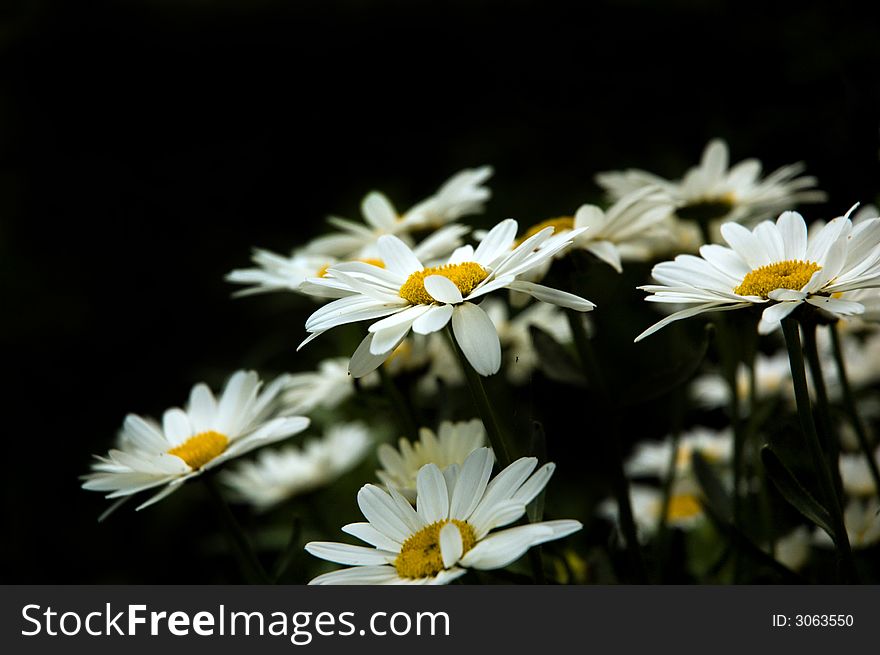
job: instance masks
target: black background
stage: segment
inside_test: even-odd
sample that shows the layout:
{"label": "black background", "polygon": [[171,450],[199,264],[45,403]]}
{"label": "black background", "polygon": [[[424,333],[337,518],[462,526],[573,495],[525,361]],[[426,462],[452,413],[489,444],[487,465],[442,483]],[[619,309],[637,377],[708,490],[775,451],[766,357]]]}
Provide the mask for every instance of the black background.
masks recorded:
{"label": "black background", "polygon": [[[605,0],[587,3],[451,0],[444,3],[299,0],[64,2],[6,0],[0,10],[0,281],[2,296],[4,509],[0,556],[3,582],[177,582],[229,580],[226,572],[194,545],[214,519],[170,501],[165,513],[121,511],[111,524],[96,524],[104,499],[78,489],[92,453],[106,450],[127,411],[154,415],[184,399],[194,380],[218,384],[234,369],[250,365],[266,372],[312,366],[315,355],[293,356],[308,303],[292,296],[231,302],[223,274],[247,263],[252,245],[285,251],[321,230],[327,213],[357,218],[359,198],[370,189],[381,188],[403,208],[425,196],[456,169],[489,163],[496,167],[486,224],[511,215],[528,224],[599,198],[591,177],[598,171],[634,165],[674,177],[695,161],[709,137],[726,137],[734,160],[757,155],[768,169],[802,159],[831,197],[828,205],[807,208],[809,218],[842,212],[856,201],[872,201],[880,188],[880,106],[878,24],[858,3]],[[586,445],[565,452],[584,456]]]}

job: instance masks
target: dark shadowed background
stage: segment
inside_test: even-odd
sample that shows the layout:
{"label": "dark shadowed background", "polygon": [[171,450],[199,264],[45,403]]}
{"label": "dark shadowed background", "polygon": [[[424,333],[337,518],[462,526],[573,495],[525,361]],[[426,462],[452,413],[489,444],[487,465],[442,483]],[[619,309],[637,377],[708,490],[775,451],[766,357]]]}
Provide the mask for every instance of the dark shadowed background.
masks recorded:
{"label": "dark shadowed background", "polygon": [[[255,367],[266,374],[311,367],[327,349],[294,354],[310,302],[289,294],[232,301],[224,273],[247,265],[252,245],[286,252],[323,229],[326,214],[358,218],[360,197],[381,188],[403,209],[428,194],[460,167],[493,164],[493,196],[482,226],[510,216],[528,224],[599,198],[592,176],[600,170],[634,166],[678,177],[714,135],[728,139],[734,161],[756,155],[768,169],[802,159],[830,197],[829,205],[806,208],[807,217],[837,215],[857,201],[874,201],[880,188],[880,55],[878,22],[856,3],[607,0],[581,3],[469,0],[423,3],[382,0],[315,1],[297,0],[65,2],[6,0],[0,8],[0,274],[2,309],[4,486],[0,576],[5,583],[216,582],[235,580],[228,563],[212,549],[215,521],[205,503],[186,503],[201,490],[187,490],[140,514],[127,507],[102,526],[95,521],[107,502],[78,488],[92,454],[107,450],[127,411],[153,415],[184,401],[192,383],[204,379],[216,387],[237,367]],[[566,425],[547,422],[551,454],[591,471],[591,443],[581,433],[590,418]],[[631,419],[630,434],[654,433],[661,400]],[[630,348],[613,363],[624,376],[649,350]],[[529,392],[534,403],[568,402],[544,393],[538,376]],[[354,511],[353,495],[323,501],[347,516]],[[628,343],[646,324],[618,324],[619,343]],[[618,296],[597,287],[590,297],[606,308]],[[613,332],[616,313],[595,318]],[[634,288],[621,301],[640,302]]]}

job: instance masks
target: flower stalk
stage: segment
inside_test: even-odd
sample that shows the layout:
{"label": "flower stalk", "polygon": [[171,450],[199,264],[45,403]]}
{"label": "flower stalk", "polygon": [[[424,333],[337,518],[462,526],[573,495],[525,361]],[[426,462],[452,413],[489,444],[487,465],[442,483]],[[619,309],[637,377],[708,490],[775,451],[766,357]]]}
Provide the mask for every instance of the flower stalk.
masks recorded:
{"label": "flower stalk", "polygon": [[841,507],[835,488],[830,466],[820,443],[813,417],[806,377],[804,354],[802,349],[798,323],[796,319],[788,317],[781,321],[789,357],[798,413],[805,440],[820,487],[823,501],[832,519],[833,538],[838,553],[841,572],[845,581],[857,582],[857,575],[852,553],[842,514]]}

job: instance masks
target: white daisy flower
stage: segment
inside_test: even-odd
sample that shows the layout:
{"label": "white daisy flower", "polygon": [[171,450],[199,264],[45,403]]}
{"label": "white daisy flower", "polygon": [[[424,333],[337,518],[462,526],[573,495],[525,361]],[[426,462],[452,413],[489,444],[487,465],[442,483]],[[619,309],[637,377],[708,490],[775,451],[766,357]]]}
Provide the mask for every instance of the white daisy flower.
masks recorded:
{"label": "white daisy flower", "polygon": [[499,300],[490,298],[483,302],[483,307],[495,326],[505,354],[506,371],[508,379],[515,384],[524,383],[539,364],[539,356],[534,347],[529,327],[534,326],[540,328],[549,334],[559,343],[570,343],[572,339],[570,326],[563,312],[556,306],[543,303],[536,303],[524,309],[511,318],[504,302]]}
{"label": "white daisy flower", "polygon": [[[870,547],[880,541],[880,499],[876,496],[864,499],[854,498],[849,500],[844,511],[844,522],[847,532],[849,541],[853,549],[862,549]],[[814,540],[816,544],[825,547],[833,547],[833,543],[830,537],[822,530],[817,528],[814,533]]]}
{"label": "white daisy flower", "polygon": [[[784,352],[779,352],[772,355],[757,354],[754,361],[755,369],[755,390],[757,398],[763,399],[781,395],[793,401],[794,397],[788,355]],[[728,406],[730,399],[730,388],[727,382],[719,372],[703,375],[695,379],[691,387],[691,395],[696,403],[702,407],[709,409]],[[736,383],[738,397],[743,398],[749,397],[749,368],[741,363],[737,368]],[[742,411],[747,412],[749,407],[743,406]]]}
{"label": "white daisy flower", "polygon": [[[328,254],[314,253],[304,249],[295,250],[289,258],[264,249],[255,249],[252,258],[255,268],[233,270],[224,278],[229,282],[251,286],[234,293],[239,296],[278,291],[291,291],[309,296],[330,297],[342,297],[345,293],[336,293],[335,289],[307,284],[309,278],[328,276],[328,268],[345,260]],[[455,224],[441,228],[414,246],[413,251],[421,260],[432,261],[446,257],[462,244],[463,237],[470,231],[469,227]],[[352,260],[371,264],[383,268],[384,264],[375,254],[375,245],[369,250],[365,249],[361,256]]]}
{"label": "white daisy flower", "polygon": [[[297,414],[308,414],[317,408],[334,409],[356,393],[355,381],[348,371],[348,358],[328,358],[320,362],[316,370],[287,375],[281,394],[281,399],[288,413]],[[367,376],[361,383],[366,387],[372,387],[379,383],[375,376]]]}
{"label": "white daisy flower", "polygon": [[[700,498],[700,491],[692,480],[678,480],[673,486],[666,515],[666,522],[670,526],[687,530],[697,526],[705,517]],[[630,486],[630,500],[638,537],[640,541],[647,540],[656,532],[663,510],[663,492],[659,489],[647,485],[634,484]],[[607,499],[598,506],[598,514],[618,525],[618,507],[615,499]]]}
{"label": "white daisy flower", "polygon": [[674,261],[657,264],[651,274],[660,284],[640,287],[651,294],[645,299],[652,302],[695,305],[664,318],[637,337],[637,342],[672,322],[706,312],[730,310],[759,305],[765,306],[758,328],[760,333],[766,334],[778,328],[782,319],[803,304],[809,304],[836,316],[859,315],[865,308],[859,303],[834,297],[841,291],[880,286],[880,219],[865,221],[854,227],[847,215],[830,221],[816,236],[808,239],[806,224],[797,212],[784,212],[776,222],[764,221],[752,231],[736,223],[725,223],[720,230],[730,246],[705,245],[700,248],[700,257],[680,254]]}
{"label": "white daisy flower", "polygon": [[309,425],[308,417],[277,416],[277,396],[286,380],[281,377],[261,391],[262,384],[254,371],[239,371],[230,377],[220,398],[216,399],[208,387],[202,383],[194,385],[186,409],[172,408],[164,412],[162,424],[130,413],[125,419],[119,449],[110,450],[107,457],[96,456],[98,462],[92,465],[93,473],[84,476],[83,489],[110,492],[106,498],[122,498],[145,490],[164,487],[136,509],[141,509],[154,503],[180,488],[184,482],[243,454],[301,432]]}
{"label": "white daisy flower", "polygon": [[671,181],[645,171],[635,169],[619,172],[607,172],[596,175],[596,182],[615,200],[647,187],[663,194],[674,207],[675,215],[679,219],[706,223],[731,221],[747,223],[767,218],[799,203],[822,202],[827,198],[824,193],[814,189],[817,182],[813,176],[800,176],[805,166],[799,163],[781,167],[761,180],[762,164],[756,159],[747,159],[729,168],[729,149],[723,140],[714,139],[705,148],[699,166],[690,169],[680,181]]}
{"label": "white daisy flower", "polygon": [[474,169],[468,169],[460,172],[447,181],[436,194],[417,204],[407,212],[400,214],[388,198],[380,192],[371,192],[362,200],[361,209],[365,223],[360,223],[333,216],[327,221],[342,231],[314,239],[304,248],[308,253],[334,256],[344,261],[375,257],[377,239],[383,235],[393,234],[405,239],[410,232],[431,227],[436,228],[463,216],[483,212],[483,204],[491,195],[489,189],[480,185],[493,174],[490,166]]}
{"label": "white daisy flower", "polygon": [[352,293],[319,309],[306,320],[306,328],[311,334],[300,347],[329,329],[343,324],[385,317],[369,327],[369,333],[352,357],[350,368],[352,375],[359,377],[373,370],[385,361],[411,330],[418,334],[429,334],[439,331],[451,322],[456,340],[473,368],[481,375],[491,375],[499,370],[501,363],[501,347],[496,329],[483,309],[472,302],[490,292],[505,288],[523,292],[540,300],[579,311],[590,311],[594,304],[576,295],[518,279],[570,245],[578,230],[559,236],[552,236],[553,228],[547,228],[512,249],[517,227],[516,221],[508,219],[495,226],[475,250],[469,246],[458,248],[444,265],[426,268],[410,248],[394,235],[379,237],[378,246],[380,255],[386,265],[384,269],[358,262],[345,263],[330,268],[333,277],[310,280],[316,284],[332,287]]}
{"label": "white daisy flower", "polygon": [[[527,239],[547,227],[553,227],[556,235],[583,228],[582,232],[573,240],[573,248],[586,250],[618,271],[622,273],[622,259],[640,260],[651,251],[646,246],[654,236],[660,236],[662,229],[658,229],[658,224],[671,213],[674,206],[654,189],[646,187],[623,197],[606,210],[594,205],[586,204],[581,206],[574,215],[548,219],[528,229],[521,240]],[[550,265],[550,261],[533,279],[541,279]]]}
{"label": "white daisy flower", "polygon": [[[699,452],[708,462],[725,464],[731,461],[733,452],[733,436],[730,428],[718,432],[704,427],[695,427],[681,435],[676,453],[675,472],[678,478],[692,474],[692,460],[694,452]],[[671,436],[659,443],[640,443],[626,464],[627,474],[634,476],[656,476],[665,478],[668,474],[673,444]]]}
{"label": "white daisy flower", "polygon": [[491,191],[482,185],[493,174],[493,169],[487,165],[479,168],[463,170],[453,176],[432,196],[420,202],[407,211],[402,220],[413,229],[436,228],[464,216],[483,213],[485,202],[491,198]]}
{"label": "white daisy flower", "polygon": [[481,448],[471,453],[460,468],[454,464],[443,473],[435,464],[427,464],[418,472],[416,509],[394,487],[386,491],[374,485],[365,485],[358,494],[358,504],[368,522],[345,525],[343,531],[368,543],[369,547],[330,542],[310,542],[305,549],[312,555],[351,567],[318,576],[309,584],[446,584],[464,574],[468,568],[483,570],[502,568],[514,562],[533,546],[567,536],[582,528],[580,522],[573,520],[545,521],[492,532],[516,521],[525,514],[527,505],[544,489],[555,468],[551,462],[534,471],[538,461],[534,458],[521,458],[504,469],[490,482],[494,456],[488,448]]}
{"label": "white daisy flower", "polygon": [[290,446],[279,449],[267,449],[260,452],[254,461],[239,463],[235,469],[221,472],[221,480],[231,491],[235,500],[253,505],[258,510],[265,510],[285,500],[314,490],[331,483],[356,466],[368,453],[372,443],[367,427],[361,423],[348,423],[331,426],[320,439],[307,440],[302,447]]}
{"label": "white daisy flower", "polygon": [[[839,470],[843,487],[847,494],[861,497],[874,495],[878,493],[868,462],[863,453],[841,453],[839,460]],[[874,451],[873,457],[880,466],[880,447]]]}
{"label": "white daisy flower", "polygon": [[806,526],[799,526],[793,530],[787,535],[777,540],[775,550],[775,559],[793,571],[797,571],[803,568],[809,559],[811,550],[812,541],[810,531]]}
{"label": "white daisy flower", "polygon": [[472,452],[485,445],[485,429],[479,418],[468,421],[455,422],[445,421],[441,423],[436,434],[428,428],[422,427],[419,432],[419,439],[413,443],[405,438],[400,438],[396,449],[387,444],[380,445],[377,452],[378,458],[383,469],[376,472],[377,477],[389,488],[393,487],[411,502],[415,502],[417,476],[423,466],[430,463],[436,465],[443,473],[452,465],[460,466]]}

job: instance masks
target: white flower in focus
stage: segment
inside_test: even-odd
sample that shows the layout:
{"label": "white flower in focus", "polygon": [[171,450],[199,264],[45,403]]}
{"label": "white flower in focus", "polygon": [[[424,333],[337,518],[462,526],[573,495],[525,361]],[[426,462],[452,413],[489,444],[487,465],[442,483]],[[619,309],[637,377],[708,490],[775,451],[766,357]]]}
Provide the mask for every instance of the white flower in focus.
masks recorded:
{"label": "white flower in focus", "polygon": [[277,396],[286,380],[281,377],[261,391],[261,384],[255,372],[237,371],[228,381],[220,398],[216,399],[207,386],[201,383],[194,386],[185,409],[173,408],[164,412],[162,425],[131,413],[125,418],[120,449],[112,449],[106,457],[99,457],[92,467],[93,473],[83,476],[85,489],[108,492],[107,498],[119,498],[162,486],[161,490],[136,509],[141,509],[156,502],[178,489],[186,481],[243,454],[301,432],[309,425],[309,419],[304,417],[277,416]]}
{"label": "white flower in focus", "polygon": [[864,305],[835,297],[840,292],[880,285],[880,218],[865,221],[854,227],[847,216],[835,218],[813,237],[808,240],[806,224],[797,212],[784,212],[776,222],[764,221],[752,231],[736,223],[725,223],[720,230],[731,248],[713,244],[700,247],[700,257],[680,254],[674,261],[657,264],[651,274],[659,284],[639,287],[651,294],[645,299],[652,302],[695,305],[666,317],[636,337],[637,342],[672,322],[707,312],[738,309],[756,305],[765,306],[758,329],[761,334],[767,334],[778,328],[782,319],[805,302],[838,317],[862,313]]}
{"label": "white flower in focus", "polygon": [[[684,477],[692,474],[692,459],[694,452],[698,452],[710,463],[726,464],[731,460],[733,452],[733,438],[731,429],[717,431],[702,427],[695,427],[681,435],[675,455],[675,469],[676,477]],[[664,478],[668,476],[673,444],[671,437],[667,437],[664,441],[657,443],[640,443],[626,464],[626,472],[632,476],[655,476]]]}
{"label": "white flower in focus", "polygon": [[265,510],[285,500],[330,484],[357,465],[369,451],[372,441],[365,425],[358,423],[332,425],[321,438],[307,440],[302,447],[290,446],[279,449],[269,449],[261,451],[254,460],[238,464],[235,469],[223,471],[220,475],[223,482],[231,491],[236,500],[250,504],[259,510]]}
{"label": "white flower in focus", "polygon": [[[842,484],[845,491],[848,495],[862,497],[874,495],[878,493],[867,461],[864,455],[860,453],[841,453],[839,460],[839,468]],[[880,465],[880,447],[872,454],[876,462]]]}
{"label": "white flower in focus", "polygon": [[329,255],[345,261],[376,257],[376,241],[383,235],[396,235],[406,241],[412,231],[439,227],[463,216],[483,212],[483,202],[491,196],[489,189],[480,185],[492,174],[492,168],[486,167],[464,170],[447,181],[436,194],[417,204],[407,212],[400,214],[388,198],[380,192],[371,192],[363,199],[361,207],[364,223],[333,217],[327,220],[341,231],[313,239],[305,248],[307,253]]}
{"label": "white flower in focus", "polygon": [[380,255],[386,265],[385,269],[358,262],[345,263],[330,268],[331,279],[324,278],[311,280],[314,284],[331,286],[352,293],[320,308],[306,320],[306,330],[311,333],[300,347],[333,327],[349,323],[382,318],[369,327],[367,336],[352,357],[350,368],[352,375],[359,377],[373,370],[386,360],[411,330],[417,334],[432,334],[444,328],[450,321],[456,341],[473,368],[481,375],[491,375],[499,370],[501,363],[501,347],[496,329],[483,309],[472,302],[490,292],[506,288],[523,292],[540,300],[579,311],[589,311],[595,307],[592,303],[576,295],[518,279],[571,244],[578,231],[552,237],[553,228],[547,228],[511,250],[517,230],[517,222],[509,218],[495,226],[475,250],[469,246],[458,248],[444,265],[426,268],[401,240],[391,235],[380,237],[378,244]]}
{"label": "white flower in focus", "polygon": [[[870,547],[880,541],[880,499],[876,496],[865,499],[855,498],[849,500],[844,511],[844,522],[852,549],[861,549]],[[833,543],[830,537],[822,530],[817,528],[814,533],[814,540],[816,544],[825,547],[833,547]]]}
{"label": "white flower in focus", "polygon": [[378,458],[383,468],[375,473],[386,487],[393,487],[413,503],[416,498],[416,482],[419,471],[426,464],[435,464],[443,473],[452,465],[461,466],[468,456],[475,450],[485,445],[485,429],[479,418],[468,421],[454,422],[445,421],[440,424],[437,434],[428,428],[422,427],[419,432],[419,440],[413,443],[405,438],[400,438],[396,449],[387,444],[380,445],[377,452]]}
{"label": "white flower in focus", "polygon": [[[328,297],[341,297],[348,294],[344,292],[336,292],[332,287],[311,285],[306,281],[310,278],[325,278],[329,268],[346,260],[327,254],[313,253],[303,249],[296,250],[289,258],[267,250],[255,249],[251,259],[257,267],[232,271],[224,278],[229,282],[251,286],[232,294],[240,296],[279,291],[291,291],[309,296]],[[448,225],[436,231],[414,246],[413,251],[422,260],[431,261],[446,257],[462,244],[462,238],[471,230],[465,225]],[[371,264],[382,268],[385,264],[376,255],[375,243],[371,248],[363,248],[361,256],[352,260]]]}
{"label": "white flower in focus", "polygon": [[[793,393],[788,356],[785,352],[779,352],[769,356],[760,353],[755,356],[755,390],[758,400],[780,395],[793,401]],[[723,376],[719,373],[712,373],[699,376],[691,385],[691,395],[696,403],[702,407],[709,409],[728,406],[730,401],[730,388]],[[742,363],[738,366],[736,380],[738,398],[747,398],[749,394],[749,371],[747,366]],[[747,412],[749,407],[743,406],[742,411]]]}
{"label": "white flower in focus", "polygon": [[827,198],[824,193],[814,189],[817,182],[813,176],[800,176],[804,169],[802,162],[782,167],[761,180],[762,164],[756,159],[747,159],[730,168],[728,148],[724,140],[714,139],[707,144],[699,165],[689,170],[680,181],[666,179],[642,170],[632,169],[620,172],[598,173],[596,181],[614,201],[630,194],[648,188],[664,195],[674,208],[675,217],[682,220],[716,224],[729,221],[749,223],[768,218],[789,207],[802,203],[822,202]]}
{"label": "white flower in focus", "polygon": [[456,464],[442,472],[435,464],[427,464],[418,472],[416,509],[393,487],[386,491],[374,485],[365,485],[358,494],[358,504],[367,521],[343,526],[343,531],[367,543],[370,547],[331,542],[311,542],[304,547],[312,555],[351,567],[318,576],[309,584],[447,584],[465,573],[468,568],[483,570],[502,568],[514,562],[533,546],[567,536],[582,528],[580,522],[573,520],[546,521],[493,531],[516,521],[525,514],[527,505],[545,488],[555,468],[551,462],[536,470],[536,458],[520,458],[504,469],[490,482],[494,457],[488,448],[481,448],[471,453],[460,468]]}

